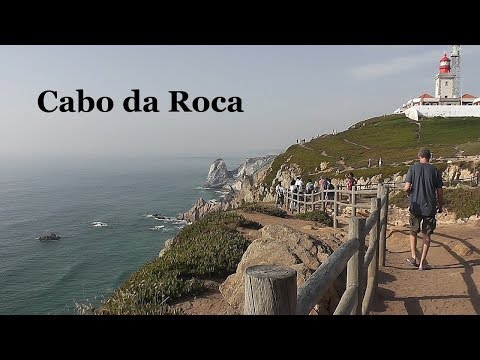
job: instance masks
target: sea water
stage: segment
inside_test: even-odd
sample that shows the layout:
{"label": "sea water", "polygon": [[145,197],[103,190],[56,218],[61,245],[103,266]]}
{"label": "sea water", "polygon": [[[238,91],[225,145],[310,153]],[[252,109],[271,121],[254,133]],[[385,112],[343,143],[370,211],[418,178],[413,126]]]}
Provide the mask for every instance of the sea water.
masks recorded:
{"label": "sea water", "polygon": [[[180,158],[158,158],[147,161],[124,161],[120,163],[93,159],[81,162],[68,162],[26,165],[9,163],[3,159],[0,176],[0,314],[76,314],[76,303],[98,305],[145,263],[157,257],[166,240],[175,236],[188,223],[176,220],[176,214],[187,211],[198,198],[220,200],[221,192],[202,187],[210,165],[214,157]],[[53,232],[60,236],[59,240],[41,241],[37,238]],[[244,158],[225,159],[230,168],[237,167]],[[158,219],[152,214],[161,214],[166,219]]]}

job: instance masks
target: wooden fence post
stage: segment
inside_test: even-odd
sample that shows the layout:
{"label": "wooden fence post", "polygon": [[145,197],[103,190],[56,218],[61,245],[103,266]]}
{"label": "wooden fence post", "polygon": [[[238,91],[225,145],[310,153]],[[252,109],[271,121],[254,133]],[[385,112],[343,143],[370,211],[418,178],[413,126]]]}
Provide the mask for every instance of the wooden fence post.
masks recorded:
{"label": "wooden fence post", "polygon": [[387,222],[389,195],[389,189],[388,185],[383,185],[381,193],[381,205],[380,220],[381,226],[380,230],[379,249],[379,261],[382,266],[385,266],[386,244],[386,238]]}
{"label": "wooden fence post", "polygon": [[325,210],[324,194],[324,190],[322,187],[320,194],[321,205],[321,209],[324,213],[326,209]]}
{"label": "wooden fence post", "polygon": [[351,286],[356,286],[358,290],[357,293],[357,301],[352,314],[356,314],[361,315],[362,311],[362,302],[364,285],[363,266],[365,251],[364,244],[365,246],[365,236],[364,232],[366,219],[362,217],[351,217],[349,224],[349,232],[348,239],[357,238],[359,241],[359,249],[350,259],[347,264],[347,277],[346,286],[347,290]]}
{"label": "wooden fence post", "polygon": [[351,195],[350,193],[351,198],[350,200],[352,209],[351,211],[352,217],[356,216],[356,209],[355,205],[356,201],[356,195],[355,193],[356,189],[356,185],[354,185],[353,187],[352,185]]}
{"label": "wooden fence post", "polygon": [[[374,298],[377,286],[378,266],[379,244],[378,239],[379,241],[380,219],[380,211],[377,211],[377,216],[376,216],[374,225],[371,229],[369,235],[369,248],[371,243],[376,243],[373,257],[369,265],[368,270],[367,288],[362,306],[362,315],[367,315],[370,305]],[[380,198],[371,198],[371,214],[375,211],[380,209]]]}
{"label": "wooden fence post", "polygon": [[247,268],[245,278],[245,296],[244,315],[294,315],[296,312],[297,296],[297,275],[295,270],[288,267],[273,265],[256,265]]}
{"label": "wooden fence post", "polygon": [[337,228],[338,223],[337,216],[337,199],[338,193],[336,188],[334,191],[334,192],[333,213],[332,211],[333,219],[333,227],[336,228]]}

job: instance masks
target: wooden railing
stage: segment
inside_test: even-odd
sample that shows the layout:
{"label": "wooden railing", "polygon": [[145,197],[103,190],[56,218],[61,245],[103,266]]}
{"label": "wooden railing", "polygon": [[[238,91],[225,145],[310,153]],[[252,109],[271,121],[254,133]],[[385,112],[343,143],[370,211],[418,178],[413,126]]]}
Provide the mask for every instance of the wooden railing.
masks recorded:
{"label": "wooden railing", "polygon": [[[292,314],[305,315],[310,313],[346,267],[347,271],[346,288],[333,315],[360,314],[368,314],[377,286],[377,280],[379,264],[385,266],[385,251],[389,188],[386,184],[378,187],[376,197],[371,199],[370,206],[371,213],[368,218],[352,216],[349,222],[349,239],[329,256],[296,292],[291,289],[296,289],[296,271],[290,268],[273,265],[262,265],[250,267],[246,269],[244,313],[249,315],[268,314]],[[368,247],[365,251],[365,239],[368,233]]]}
{"label": "wooden railing", "polygon": [[[294,193],[287,189],[284,193],[284,206],[285,210],[294,213],[308,212],[310,210],[320,209],[325,212],[329,206],[331,208],[333,220],[333,227],[337,229],[338,223],[337,215],[338,217],[341,207],[351,207],[352,211],[352,216],[356,216],[357,209],[369,209],[371,204],[359,201],[367,196],[374,196],[378,193],[378,189],[384,184],[375,184],[373,185],[356,185],[352,187],[352,190],[348,190],[341,185],[334,189],[328,190],[322,190],[316,193]],[[330,193],[331,200],[328,198]]]}

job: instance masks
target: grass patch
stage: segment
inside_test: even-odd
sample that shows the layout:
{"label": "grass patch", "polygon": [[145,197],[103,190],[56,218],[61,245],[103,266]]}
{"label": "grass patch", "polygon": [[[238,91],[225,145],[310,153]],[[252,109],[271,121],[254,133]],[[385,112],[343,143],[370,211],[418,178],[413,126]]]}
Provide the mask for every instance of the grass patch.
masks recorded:
{"label": "grass patch", "polygon": [[324,211],[319,210],[315,210],[310,212],[302,213],[295,215],[296,219],[312,221],[323,224],[323,225],[331,227],[333,226],[333,220],[331,216],[327,213]]}
{"label": "grass patch", "polygon": [[168,304],[172,301],[186,295],[196,295],[201,293],[204,289],[202,278],[226,276],[234,272],[241,258],[249,243],[237,230],[238,227],[256,227],[258,223],[247,220],[234,212],[212,212],[183,230],[177,235],[173,244],[162,256],[146,264],[134,274],[105,302],[98,312],[104,314],[147,314],[168,313]]}
{"label": "grass patch", "polygon": [[[291,146],[282,154],[275,159],[265,179],[265,185],[270,186],[282,164],[297,164],[301,169],[301,176],[305,179],[317,177],[323,174],[330,177],[340,177],[335,172],[323,173],[318,171],[321,162],[329,162],[329,166],[340,170],[342,178],[349,170],[345,167],[352,167],[356,176],[371,176],[382,173],[384,179],[398,172],[406,172],[403,162],[417,161],[417,154],[420,147],[426,146],[433,152],[435,158],[444,157],[452,157],[460,150],[464,150],[464,155],[474,155],[480,153],[480,143],[477,138],[480,131],[480,119],[471,117],[459,118],[427,118],[422,120],[419,128],[418,123],[407,118],[402,114],[394,114],[365,120],[351,126],[348,130],[332,135],[325,135],[307,142],[304,147],[296,144]],[[381,168],[375,167],[367,168],[368,158],[372,160],[372,165],[376,165],[380,157],[384,161]],[[338,163],[341,159],[345,165]]]}
{"label": "grass patch", "polygon": [[270,206],[262,203],[246,203],[241,206],[241,210],[242,209],[248,212],[255,212],[262,213],[267,215],[272,216],[283,218],[285,218],[288,216],[286,211],[283,210],[274,206]]}
{"label": "grass patch", "polygon": [[[480,214],[480,188],[474,188],[470,189],[466,188],[455,188],[453,189],[444,189],[444,196],[445,208],[456,214],[458,218],[467,218],[473,215]],[[409,208],[409,201],[404,190],[389,198],[390,203],[402,208]]]}

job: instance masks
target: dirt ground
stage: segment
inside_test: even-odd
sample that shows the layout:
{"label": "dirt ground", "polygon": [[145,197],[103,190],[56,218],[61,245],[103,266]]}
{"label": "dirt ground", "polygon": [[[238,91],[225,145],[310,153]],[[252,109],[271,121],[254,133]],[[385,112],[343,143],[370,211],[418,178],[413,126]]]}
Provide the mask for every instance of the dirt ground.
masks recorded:
{"label": "dirt ground", "polygon": [[[435,232],[427,259],[432,267],[430,270],[420,271],[407,263],[406,259],[410,257],[408,227],[388,225],[387,240],[386,267],[380,267],[379,278],[379,285],[371,311],[371,315],[423,315],[434,314],[467,315],[480,314],[480,226],[478,222],[463,224],[439,224]],[[208,282],[209,290],[200,297],[187,299],[174,305],[183,309],[185,314],[204,315],[224,315],[239,314],[224,299],[217,288],[225,279],[217,279]],[[257,213],[242,213],[242,215],[263,225],[281,223],[315,236],[324,235],[332,235],[340,239],[346,239],[347,223],[348,219],[339,219],[339,229],[319,227],[312,222],[293,219],[284,219]],[[244,235],[252,240],[259,236],[255,230],[245,231]],[[339,245],[337,241],[329,240],[329,245],[336,249]],[[417,247],[421,249],[421,237]]]}
{"label": "dirt ground", "polygon": [[[420,271],[408,264],[406,260],[410,255],[408,228],[389,226],[390,236],[387,240],[386,267],[380,268],[379,281],[379,286],[372,309],[372,314],[402,315],[439,315],[443,314],[454,315],[469,315],[480,314],[480,296],[479,292],[480,280],[480,225],[473,223],[467,224],[449,224],[439,225],[432,237],[431,245],[427,259],[433,269]],[[416,248],[421,249],[420,238]]]}

